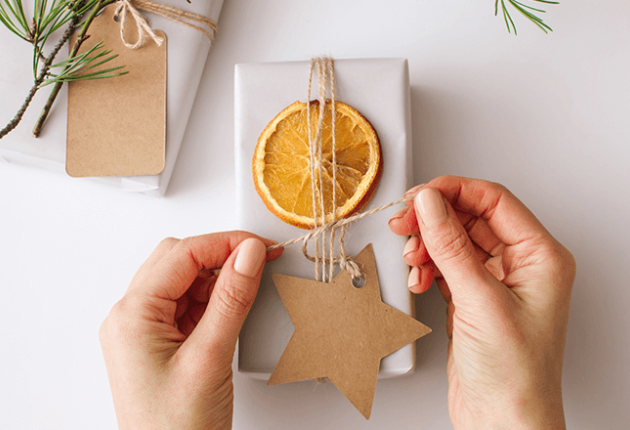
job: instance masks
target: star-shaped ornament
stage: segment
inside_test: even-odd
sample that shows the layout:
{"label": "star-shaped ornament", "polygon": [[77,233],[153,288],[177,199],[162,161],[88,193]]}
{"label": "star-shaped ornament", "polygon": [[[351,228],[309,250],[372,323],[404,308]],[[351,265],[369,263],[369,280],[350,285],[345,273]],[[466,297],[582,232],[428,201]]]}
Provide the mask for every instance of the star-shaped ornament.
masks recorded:
{"label": "star-shaped ornament", "polygon": [[364,275],[364,285],[359,287],[347,271],[343,271],[329,283],[320,282],[277,274],[271,275],[294,326],[295,330],[267,384],[272,385],[318,378],[328,378],[366,418],[370,417],[381,359],[413,341],[429,333],[431,329],[409,316],[382,302],[380,292],[373,248],[369,243],[354,260],[361,268]]}

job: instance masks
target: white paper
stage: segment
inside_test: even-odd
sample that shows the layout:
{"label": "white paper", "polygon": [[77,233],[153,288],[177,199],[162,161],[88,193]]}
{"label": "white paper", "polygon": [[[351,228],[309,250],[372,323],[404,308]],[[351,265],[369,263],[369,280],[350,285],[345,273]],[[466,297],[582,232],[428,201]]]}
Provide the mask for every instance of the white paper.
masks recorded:
{"label": "white paper", "polygon": [[[309,62],[292,62],[288,63],[238,64],[235,71],[235,147],[238,227],[278,241],[284,241],[302,235],[305,231],[286,224],[269,212],[256,192],[253,184],[251,167],[253,152],[259,135],[268,123],[283,109],[297,100],[305,101],[309,68]],[[368,210],[401,198],[411,185],[412,175],[412,156],[408,70],[406,59],[362,59],[358,60],[335,60],[337,98],[359,110],[373,125],[381,142],[383,158],[383,174],[375,194],[363,210]],[[313,263],[303,257],[299,244],[287,248],[280,259],[266,266],[257,299],[242,330],[239,345],[239,371],[267,380],[293,332],[293,327],[272,281],[271,272],[313,279],[314,274]],[[383,301],[409,315],[413,313],[413,301],[407,286],[408,269],[401,256],[406,239],[390,232],[386,222],[401,206],[382,211],[351,225],[348,231],[346,245],[350,255],[355,255],[368,243],[373,242]],[[414,364],[414,345],[410,344],[382,360],[379,377],[392,377],[412,371]],[[316,98],[316,88],[311,99]]]}
{"label": "white paper", "polygon": [[[211,44],[209,38],[202,33],[159,15],[140,11],[154,29],[164,31],[167,38],[167,104],[166,157],[164,171],[158,175],[126,177],[115,177],[71,179],[97,181],[130,191],[159,196],[164,195],[172,174]],[[0,161],[16,163],[65,174],[66,133],[67,127],[67,90],[65,84],[57,99],[40,137],[36,139],[31,136],[31,132],[50,90],[41,90],[32,103],[22,121],[15,130],[0,140]],[[0,43],[3,55],[11,67],[5,67],[0,74],[0,128],[9,122],[21,105],[33,83],[31,65],[32,47],[0,25]],[[169,0],[162,3],[207,17],[217,24],[224,0],[199,1],[188,3],[176,0]],[[60,61],[68,55],[66,46],[56,59]]]}

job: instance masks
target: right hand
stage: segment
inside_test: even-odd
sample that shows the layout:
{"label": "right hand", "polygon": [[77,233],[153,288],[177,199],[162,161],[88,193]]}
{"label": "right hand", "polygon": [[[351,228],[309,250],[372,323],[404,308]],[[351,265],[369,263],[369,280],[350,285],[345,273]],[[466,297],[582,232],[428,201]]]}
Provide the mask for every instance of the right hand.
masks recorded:
{"label": "right hand", "polygon": [[405,260],[411,268],[409,286],[412,291],[418,293],[428,289],[434,277],[447,304],[447,333],[450,339],[447,366],[449,385],[449,412],[455,429],[566,429],[562,404],[561,377],[571,291],[575,275],[575,261],[570,252],[552,237],[526,206],[503,186],[480,180],[447,176],[438,178],[407,193],[418,193],[407,209],[396,214],[389,223],[393,233],[412,236],[405,250]]}

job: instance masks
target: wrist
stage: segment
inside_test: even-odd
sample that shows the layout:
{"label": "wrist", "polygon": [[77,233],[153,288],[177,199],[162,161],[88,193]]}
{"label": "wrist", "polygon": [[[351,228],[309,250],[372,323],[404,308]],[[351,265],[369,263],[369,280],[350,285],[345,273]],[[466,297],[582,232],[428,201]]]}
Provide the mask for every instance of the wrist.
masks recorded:
{"label": "wrist", "polygon": [[566,426],[562,401],[561,393],[553,395],[546,395],[542,394],[535,398],[521,398],[511,402],[510,406],[501,408],[484,415],[491,420],[482,428],[496,430],[566,430]]}

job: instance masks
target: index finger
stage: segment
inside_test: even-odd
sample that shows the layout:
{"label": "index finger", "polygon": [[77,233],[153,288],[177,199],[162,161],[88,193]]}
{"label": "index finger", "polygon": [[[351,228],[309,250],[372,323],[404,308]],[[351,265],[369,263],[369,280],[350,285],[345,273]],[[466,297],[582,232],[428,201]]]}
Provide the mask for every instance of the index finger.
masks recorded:
{"label": "index finger", "polygon": [[442,176],[433,180],[427,185],[440,191],[455,209],[486,220],[487,225],[501,241],[507,245],[514,245],[532,239],[549,236],[549,233],[529,209],[503,185],[483,180],[452,176]]}
{"label": "index finger", "polygon": [[[201,270],[206,269],[217,269],[221,268],[229,256],[242,241],[248,238],[258,238],[267,246],[275,244],[273,240],[262,238],[249,232],[234,231],[209,234],[191,237],[182,240],[178,243],[151,268],[150,272],[145,277],[143,282],[138,284],[132,291],[141,292],[154,297],[170,300],[175,300],[182,296],[191,285]],[[283,251],[282,247],[267,252],[267,262],[279,257]]]}

